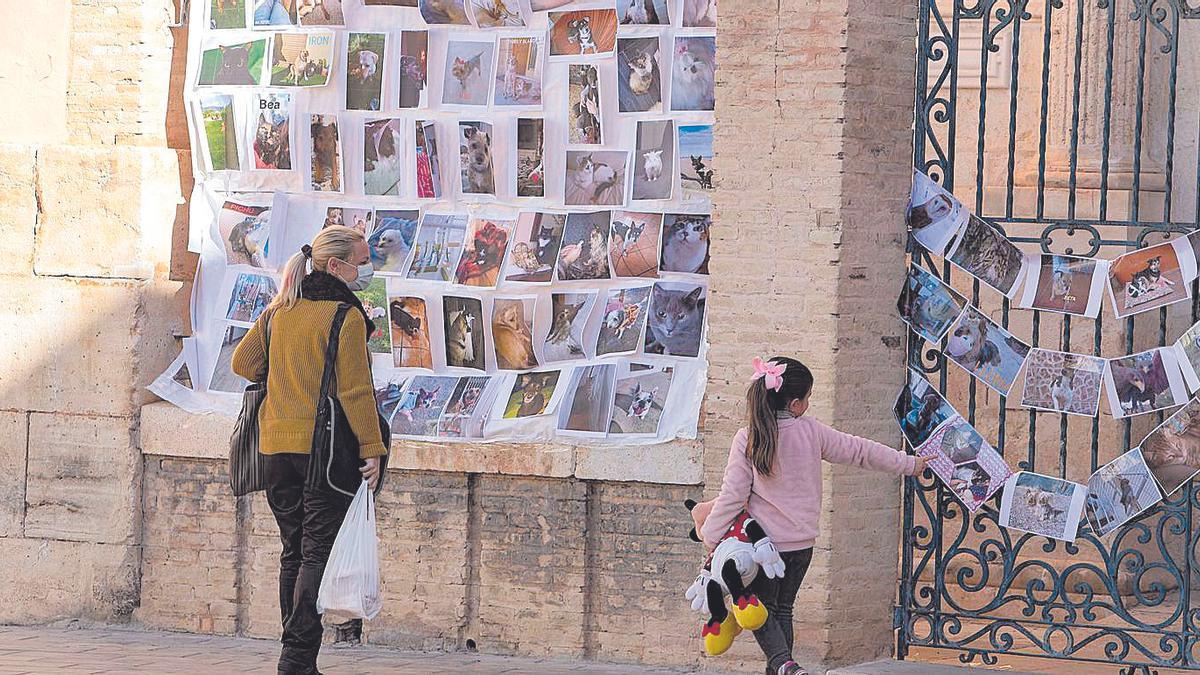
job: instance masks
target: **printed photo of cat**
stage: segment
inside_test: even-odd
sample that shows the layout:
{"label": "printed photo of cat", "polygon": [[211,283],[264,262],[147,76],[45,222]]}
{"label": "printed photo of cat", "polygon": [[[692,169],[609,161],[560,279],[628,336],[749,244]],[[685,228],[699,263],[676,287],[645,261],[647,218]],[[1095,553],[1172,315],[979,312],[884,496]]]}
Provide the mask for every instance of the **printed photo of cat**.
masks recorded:
{"label": "printed photo of cat", "polygon": [[252,41],[225,45],[218,45],[206,48],[202,51],[197,86],[227,85],[258,85],[262,83],[267,44],[266,38]]}
{"label": "printed photo of cat", "polygon": [[674,120],[646,120],[637,122],[636,147],[633,158],[632,187],[631,199],[635,201],[668,200],[672,196],[675,172],[675,129]]}
{"label": "printed photo of cat", "polygon": [[460,378],[438,422],[437,437],[464,438],[481,438],[485,414],[490,408],[488,401],[494,400],[495,394],[488,396],[488,387],[493,378],[486,376],[470,376]]}
{"label": "printed photo of cat", "polygon": [[541,35],[530,37],[502,37],[499,41],[497,65],[494,87],[494,102],[495,106],[518,107],[542,107],[542,91],[544,44],[544,39]]}
{"label": "printed photo of cat", "polygon": [[644,351],[648,354],[659,354],[684,357],[698,357],[704,332],[705,317],[706,287],[687,284],[658,282],[651,293],[650,312],[647,325]]}
{"label": "printed photo of cat", "polygon": [[683,125],[678,127],[678,148],[681,182],[685,198],[708,198],[703,194],[714,189],[714,171],[712,167],[715,154],[713,148],[713,125]]}
{"label": "printed photo of cat", "polygon": [[635,38],[619,38],[617,42],[618,92],[619,111],[623,113],[662,112],[662,80],[659,64],[660,45],[658,37],[637,37]]}
{"label": "printed photo of cat", "polygon": [[451,24],[469,26],[471,25],[465,6],[466,0],[419,0],[418,5],[423,19],[429,24]]}
{"label": "printed photo of cat", "polygon": [[717,27],[717,0],[683,0],[683,11],[682,26],[686,28],[693,27]]}
{"label": "printed photo of cat", "polygon": [[535,308],[536,296],[526,297],[498,297],[493,300],[491,331],[497,367],[502,370],[525,370],[538,367],[539,364],[534,352],[532,329]]}
{"label": "printed photo of cat", "polygon": [[947,256],[950,261],[984,283],[1011,299],[1016,293],[1027,261],[1019,249],[1000,231],[985,221],[971,215],[964,230]]}
{"label": "printed photo of cat", "polygon": [[582,367],[574,370],[568,395],[560,409],[557,428],[568,435],[593,436],[604,436],[608,429],[614,397],[614,382],[617,365],[612,363]]}
{"label": "printed photo of cat", "polygon": [[255,170],[292,170],[291,132],[292,94],[282,93],[258,93],[253,100],[254,110],[257,111],[257,120],[250,139]]}
{"label": "printed photo of cat", "polygon": [[391,430],[394,435],[427,438],[436,436],[437,423],[447,402],[454,391],[458,381],[458,377],[418,375],[412,379],[401,395],[391,420]]}
{"label": "printed photo of cat", "polygon": [[552,293],[551,298],[551,328],[543,344],[543,358],[548,362],[587,359],[583,344],[583,335],[588,316],[597,296],[596,291],[577,293]]}
{"label": "printed photo of cat", "polygon": [[367,239],[371,261],[376,271],[385,274],[403,274],[410,253],[415,242],[419,219],[419,210],[388,210],[380,209],[375,213],[378,223],[374,230],[369,231]]}
{"label": "printed photo of cat", "polygon": [[556,278],[560,281],[603,279],[610,278],[608,255],[608,240],[610,229],[611,212],[606,211],[588,213],[572,213],[568,215],[558,258]]}
{"label": "printed photo of cat", "polygon": [[446,363],[448,367],[468,368],[483,371],[485,367],[484,321],[481,299],[470,297],[447,296],[443,297],[443,311]]}
{"label": "printed photo of cat", "polygon": [[470,0],[471,6],[475,19],[476,26],[480,28],[491,28],[520,27],[525,25],[525,21],[521,14],[518,0]]}
{"label": "printed photo of cat", "polygon": [[563,214],[527,211],[519,213],[515,231],[512,238],[513,243],[504,270],[503,277],[506,282],[545,283],[551,282],[563,235],[567,216]]}
{"label": "printed photo of cat", "polygon": [[462,253],[456,272],[455,282],[462,285],[491,288],[496,286],[508,246],[509,238],[515,221],[509,220],[476,217],[472,219],[468,228]]}
{"label": "printed photo of cat", "polygon": [[310,166],[310,186],[313,191],[322,192],[343,192],[343,176],[342,151],[338,128],[338,119],[336,115],[328,114],[311,114],[310,130],[311,161]]}
{"label": "printed photo of cat", "polygon": [[544,120],[540,118],[517,118],[517,147],[515,177],[517,197],[541,198],[545,196],[544,143]]}
{"label": "printed photo of cat", "polygon": [[246,265],[262,268],[267,265],[266,254],[271,208],[268,206],[243,204],[231,201],[225,201],[217,215],[217,223],[223,240],[227,265]]}
{"label": "printed photo of cat", "polygon": [[709,247],[711,221],[711,216],[706,214],[667,214],[664,218],[662,234],[661,271],[667,272],[708,275]]}
{"label": "printed photo of cat", "polygon": [[403,109],[423,108],[427,105],[428,79],[428,31],[401,31],[400,80],[399,107]]}
{"label": "printed photo of cat", "polygon": [[609,244],[609,256],[614,277],[639,277],[654,278],[658,276],[660,235],[663,221],[663,214],[623,211],[618,211],[613,214]]}
{"label": "printed photo of cat", "polygon": [[442,104],[456,106],[486,106],[489,102],[490,88],[493,76],[493,62],[495,47],[493,42],[457,40],[451,39],[447,44],[445,66],[442,90]]}
{"label": "printed photo of cat", "polygon": [[370,195],[399,196],[403,177],[404,154],[403,149],[403,132],[404,120],[400,118],[369,120],[364,122],[364,134],[363,177],[364,194]]}
{"label": "printed photo of cat", "polygon": [[651,286],[646,287],[610,289],[603,308],[602,321],[596,342],[595,353],[597,357],[614,354],[630,354],[636,352],[645,326]]}
{"label": "printed photo of cat", "polygon": [[396,368],[420,368],[432,370],[433,364],[427,313],[427,303],[423,298],[414,296],[400,296],[391,298],[388,303],[390,324],[392,333],[393,361]]}
{"label": "printed photo of cat", "polygon": [[671,87],[671,111],[713,111],[715,106],[716,37],[676,37],[674,46],[673,73]]}
{"label": "printed photo of cat", "polygon": [[671,22],[668,11],[667,0],[618,0],[618,10],[621,25],[656,25],[669,26]]}
{"label": "printed photo of cat", "polygon": [[629,152],[622,150],[567,150],[566,155],[564,203],[569,206],[624,206],[626,199],[626,187],[629,156]]}
{"label": "printed photo of cat", "polygon": [[524,373],[517,376],[502,417],[506,419],[515,419],[529,417],[543,414],[549,406],[561,374],[558,370],[551,371]]}
{"label": "printed photo of cat", "polygon": [[636,364],[631,364],[630,371],[617,377],[611,418],[608,430],[610,434],[624,434],[657,435],[675,370],[670,367],[657,367],[643,366],[639,369]]}

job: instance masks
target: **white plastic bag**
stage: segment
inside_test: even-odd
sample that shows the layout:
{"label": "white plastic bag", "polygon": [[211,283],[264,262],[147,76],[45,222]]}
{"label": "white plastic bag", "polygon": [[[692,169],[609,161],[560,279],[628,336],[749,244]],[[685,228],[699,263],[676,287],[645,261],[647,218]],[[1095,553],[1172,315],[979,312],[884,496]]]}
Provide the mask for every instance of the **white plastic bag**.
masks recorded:
{"label": "white plastic bag", "polygon": [[318,613],[348,618],[374,619],[382,607],[379,579],[379,563],[373,493],[363,480],[348,510],[334,542],[319,589],[316,606]]}

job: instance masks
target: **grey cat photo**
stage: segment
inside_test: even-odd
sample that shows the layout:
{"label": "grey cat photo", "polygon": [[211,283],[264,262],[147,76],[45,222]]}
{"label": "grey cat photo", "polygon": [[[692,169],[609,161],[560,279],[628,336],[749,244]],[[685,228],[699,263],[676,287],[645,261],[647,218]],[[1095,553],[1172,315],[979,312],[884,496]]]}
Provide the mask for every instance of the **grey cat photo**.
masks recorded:
{"label": "grey cat photo", "polygon": [[648,354],[658,354],[693,358],[699,355],[703,335],[707,289],[703,286],[684,283],[672,283],[660,282],[655,285],[651,294],[650,311],[646,330],[644,351]]}

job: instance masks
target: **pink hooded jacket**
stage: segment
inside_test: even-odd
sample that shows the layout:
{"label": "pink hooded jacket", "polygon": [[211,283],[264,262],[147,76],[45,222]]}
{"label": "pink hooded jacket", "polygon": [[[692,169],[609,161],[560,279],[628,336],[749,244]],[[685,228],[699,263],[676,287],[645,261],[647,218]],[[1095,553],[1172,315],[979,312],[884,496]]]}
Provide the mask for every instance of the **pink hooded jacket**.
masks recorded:
{"label": "pink hooded jacket", "polygon": [[744,507],[756,519],[780,551],[802,550],[813,546],[818,534],[822,492],[822,460],[900,475],[910,474],[915,468],[916,458],[879,443],[835,430],[817,420],[803,417],[778,420],[779,436],[774,468],[770,476],[759,475],[746,455],[748,429],[739,429],[733,440],[720,492],[700,533],[702,538],[711,549]]}

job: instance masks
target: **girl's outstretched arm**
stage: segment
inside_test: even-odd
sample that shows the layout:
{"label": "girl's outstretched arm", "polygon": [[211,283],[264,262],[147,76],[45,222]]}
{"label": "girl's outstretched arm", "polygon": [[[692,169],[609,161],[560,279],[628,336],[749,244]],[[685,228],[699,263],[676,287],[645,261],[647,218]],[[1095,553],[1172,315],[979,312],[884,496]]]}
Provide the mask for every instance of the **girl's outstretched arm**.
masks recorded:
{"label": "girl's outstretched arm", "polygon": [[827,461],[840,464],[846,464],[877,471],[899,475],[913,475],[923,468],[924,462],[918,463],[918,458],[874,441],[839,431],[818,422],[821,438],[822,458]]}
{"label": "girl's outstretched arm", "polygon": [[712,549],[732,524],[742,510],[746,509],[753,481],[753,470],[750,462],[746,455],[747,430],[742,429],[734,437],[724,473],[720,491],[715,501],[711,512],[701,529],[700,535],[708,548]]}

